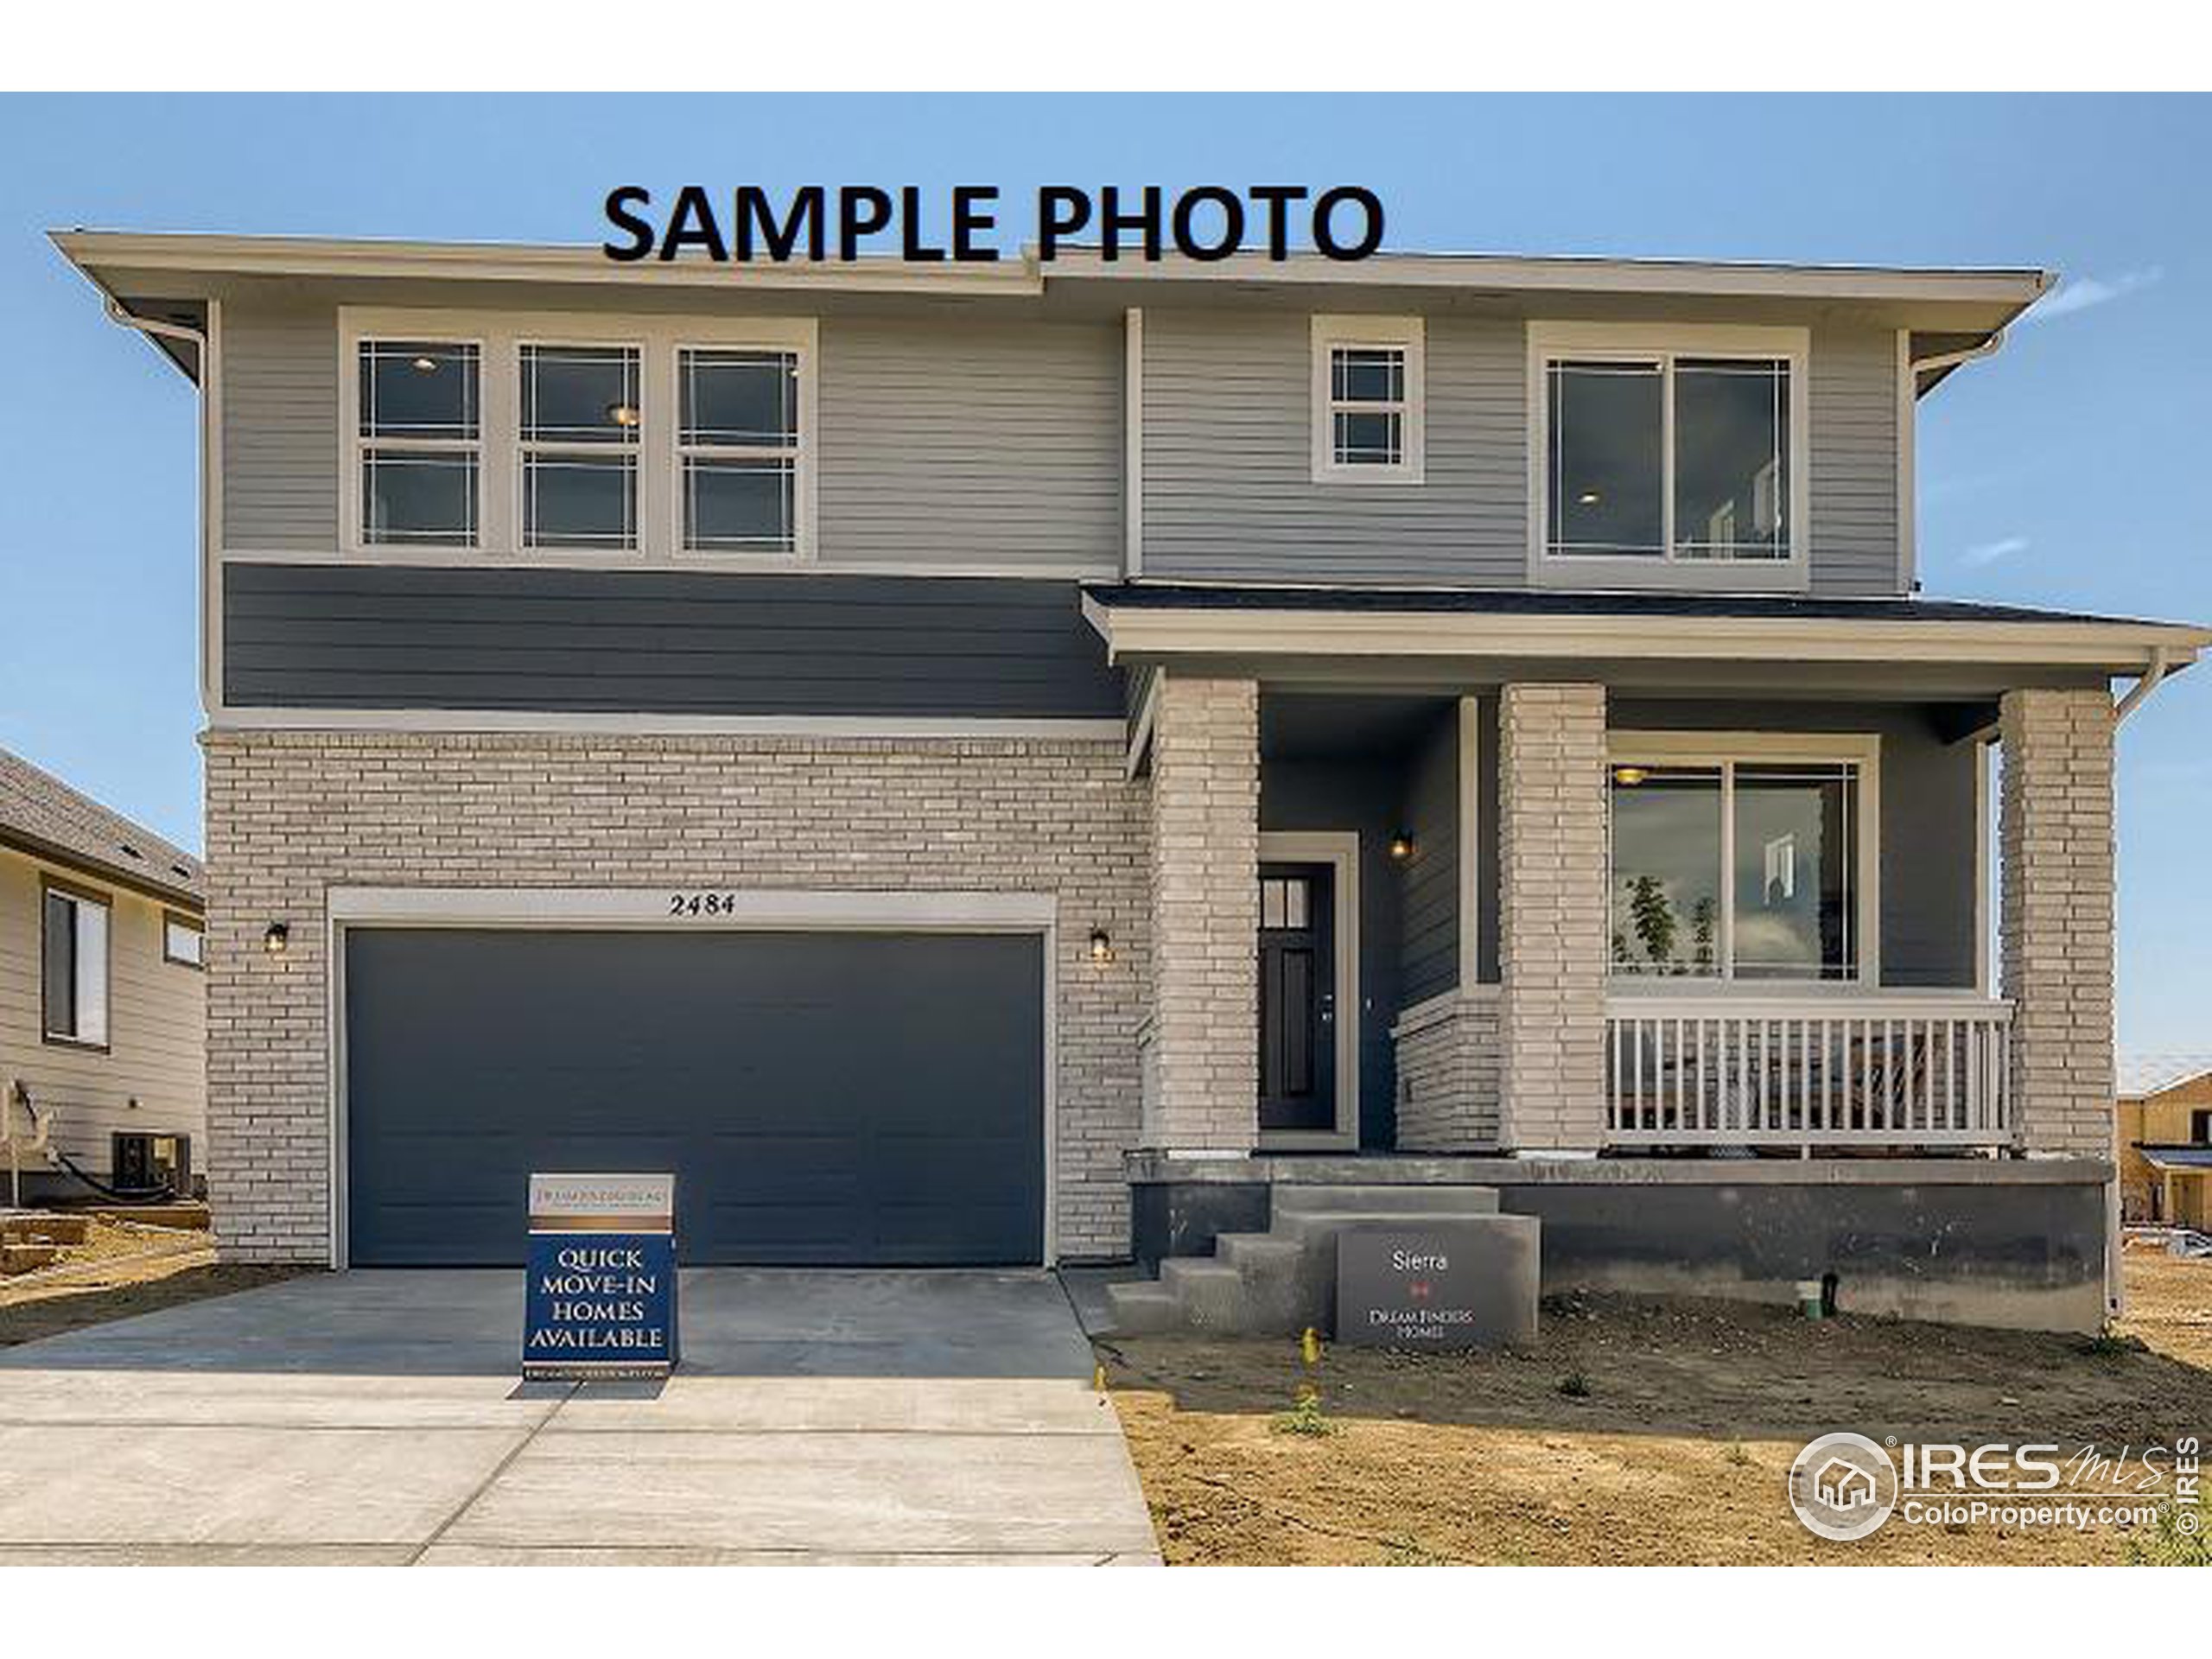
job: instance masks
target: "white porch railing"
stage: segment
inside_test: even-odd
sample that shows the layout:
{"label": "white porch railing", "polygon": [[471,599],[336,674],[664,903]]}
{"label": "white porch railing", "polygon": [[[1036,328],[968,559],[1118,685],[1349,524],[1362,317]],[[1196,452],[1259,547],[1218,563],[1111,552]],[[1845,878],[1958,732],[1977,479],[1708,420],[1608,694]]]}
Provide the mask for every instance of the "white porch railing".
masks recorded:
{"label": "white porch railing", "polygon": [[2011,1004],[1968,993],[1826,991],[1796,995],[1655,992],[1616,993],[1609,1001],[1607,1028],[1606,1140],[1613,1146],[1690,1147],[1732,1145],[1923,1147],[2003,1146],[2012,1139],[2009,1075]]}

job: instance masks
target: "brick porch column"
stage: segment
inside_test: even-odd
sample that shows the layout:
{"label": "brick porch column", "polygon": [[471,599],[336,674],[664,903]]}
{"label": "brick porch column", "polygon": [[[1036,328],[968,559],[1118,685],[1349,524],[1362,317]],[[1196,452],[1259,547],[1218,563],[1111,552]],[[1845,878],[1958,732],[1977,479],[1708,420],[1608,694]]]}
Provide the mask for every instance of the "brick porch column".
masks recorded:
{"label": "brick porch column", "polygon": [[1500,1091],[1502,1144],[1522,1154],[1596,1152],[1602,1139],[1607,912],[1605,688],[1593,683],[1516,683],[1502,689],[1499,728],[1499,815]]}
{"label": "brick porch column", "polygon": [[2001,793],[2000,983],[2002,994],[2014,1003],[2011,1058],[2011,1094],[2016,1142],[2031,1154],[2113,1158],[2114,1147],[2113,1065],[2114,887],[2113,705],[2104,690],[2019,690],[2005,694],[2000,705]]}
{"label": "brick porch column", "polygon": [[1243,1152],[1255,1144],[1257,1130],[1258,741],[1255,681],[1163,677],[1157,696],[1151,751],[1152,1004],[1143,1076],[1143,1132],[1147,1146],[1179,1151]]}

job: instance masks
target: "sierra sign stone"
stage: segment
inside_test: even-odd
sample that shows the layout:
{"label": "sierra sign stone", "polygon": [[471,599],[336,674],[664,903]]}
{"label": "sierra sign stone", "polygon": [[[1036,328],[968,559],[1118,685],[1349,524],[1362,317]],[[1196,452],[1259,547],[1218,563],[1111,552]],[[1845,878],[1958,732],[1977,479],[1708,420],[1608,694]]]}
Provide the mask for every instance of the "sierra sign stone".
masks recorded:
{"label": "sierra sign stone", "polygon": [[1535,1335],[1540,1223],[1533,1216],[1498,1215],[1345,1228],[1338,1236],[1337,1340],[1356,1345],[1413,1349],[1447,1350],[1531,1340]]}

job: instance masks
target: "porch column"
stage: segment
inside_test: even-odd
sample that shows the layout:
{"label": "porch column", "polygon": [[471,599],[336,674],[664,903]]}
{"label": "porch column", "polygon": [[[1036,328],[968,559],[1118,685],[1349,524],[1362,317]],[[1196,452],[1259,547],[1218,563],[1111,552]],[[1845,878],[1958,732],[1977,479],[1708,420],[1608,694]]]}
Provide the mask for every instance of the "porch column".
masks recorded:
{"label": "porch column", "polygon": [[1605,688],[1595,683],[1514,683],[1502,689],[1499,728],[1499,820],[1500,1095],[1502,1144],[1521,1154],[1593,1154],[1602,1141],[1606,969]]}
{"label": "porch column", "polygon": [[2010,1089],[2016,1142],[2031,1155],[2113,1158],[2115,1136],[2113,1039],[2114,912],[2113,705],[2104,690],[2019,690],[2005,694],[2000,705],[2001,793],[2000,980],[2002,994],[2013,1003]]}
{"label": "porch column", "polygon": [[1176,1151],[1237,1153],[1251,1148],[1257,1136],[1258,690],[1253,680],[1182,677],[1163,673],[1158,690],[1151,744],[1152,1004],[1143,1069],[1143,1130],[1147,1146]]}

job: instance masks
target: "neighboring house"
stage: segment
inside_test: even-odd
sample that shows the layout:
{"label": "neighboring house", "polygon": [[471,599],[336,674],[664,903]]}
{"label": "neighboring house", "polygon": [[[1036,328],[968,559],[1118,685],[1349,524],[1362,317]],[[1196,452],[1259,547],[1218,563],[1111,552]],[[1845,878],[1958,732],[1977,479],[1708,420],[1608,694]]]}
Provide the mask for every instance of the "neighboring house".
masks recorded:
{"label": "neighboring house", "polygon": [[[72,232],[61,251],[203,391],[211,1117],[219,1240],[231,1257],[369,1264],[517,1262],[531,1169],[673,1169],[690,1262],[1014,1262],[1193,1256],[1290,1213],[1302,1185],[1438,1185],[1541,1216],[1548,1280],[1770,1296],[1833,1272],[1845,1306],[2087,1329],[2111,1304],[2113,682],[2135,702],[2212,639],[2198,627],[1920,597],[1913,524],[1916,408],[2049,288],[2043,273],[1465,257],[785,267],[611,264],[595,250]],[[2001,964],[1987,960],[1991,753],[2002,748]]]}
{"label": "neighboring house", "polygon": [[2132,1223],[2174,1223],[2212,1232],[2212,1058],[2190,1060],[2149,1058],[2121,1066],[2116,1109],[2120,1192],[2124,1219]]}
{"label": "neighboring house", "polygon": [[[15,755],[0,750],[0,1088],[16,1139],[24,1198],[93,1196],[92,1189],[54,1169],[31,1147],[34,1119],[47,1120],[46,1143],[99,1182],[140,1191],[175,1173],[182,1187],[205,1160],[206,1096],[205,887],[199,861]],[[0,1147],[0,1208],[10,1201],[7,1152]],[[19,1084],[31,1103],[28,1116],[16,1092]]]}

